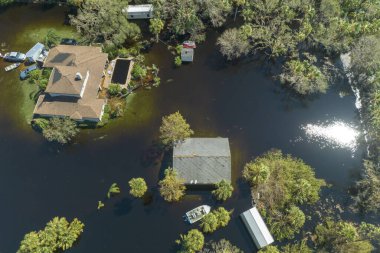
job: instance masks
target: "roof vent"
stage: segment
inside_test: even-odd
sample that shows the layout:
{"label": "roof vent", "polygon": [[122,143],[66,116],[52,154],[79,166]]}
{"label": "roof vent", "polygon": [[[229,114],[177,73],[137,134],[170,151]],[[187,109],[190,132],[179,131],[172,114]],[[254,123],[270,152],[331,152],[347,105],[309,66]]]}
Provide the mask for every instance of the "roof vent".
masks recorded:
{"label": "roof vent", "polygon": [[82,80],[83,77],[82,76],[78,71],[75,76],[75,80],[78,80],[76,81],[81,80]]}

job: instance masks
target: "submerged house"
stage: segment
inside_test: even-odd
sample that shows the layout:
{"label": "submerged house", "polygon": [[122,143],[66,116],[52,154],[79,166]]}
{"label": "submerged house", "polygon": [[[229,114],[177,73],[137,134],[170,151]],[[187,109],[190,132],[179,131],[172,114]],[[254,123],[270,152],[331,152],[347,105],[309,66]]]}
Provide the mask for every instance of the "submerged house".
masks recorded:
{"label": "submerged house", "polygon": [[26,54],[26,61],[30,63],[33,63],[37,61],[40,56],[43,52],[45,48],[45,46],[41,43],[37,42]]}
{"label": "submerged house", "polygon": [[48,68],[52,68],[52,70],[45,92],[39,97],[33,113],[34,117],[68,117],[79,122],[84,121],[100,122],[104,111],[106,100],[98,98],[98,94],[103,78],[104,70],[108,60],[108,55],[102,52],[100,47],[60,45],[51,49],[44,63],[43,67]]}
{"label": "submerged house", "polygon": [[185,48],[185,47],[181,49],[181,58],[182,62],[193,62],[194,54],[194,49],[192,48]]}
{"label": "submerged house", "polygon": [[261,216],[257,208],[255,207],[254,207],[242,213],[240,216],[247,229],[257,248],[260,249],[274,242],[274,240],[264,221]]}
{"label": "submerged house", "polygon": [[173,168],[178,171],[178,176],[184,179],[186,185],[195,185],[208,186],[216,184],[222,180],[231,181],[231,156],[228,138],[189,138],[175,145],[173,151]]}
{"label": "submerged house", "polygon": [[144,4],[142,5],[128,5],[128,7],[123,10],[123,13],[126,13],[128,19],[149,19],[153,17],[153,5],[151,4]]}

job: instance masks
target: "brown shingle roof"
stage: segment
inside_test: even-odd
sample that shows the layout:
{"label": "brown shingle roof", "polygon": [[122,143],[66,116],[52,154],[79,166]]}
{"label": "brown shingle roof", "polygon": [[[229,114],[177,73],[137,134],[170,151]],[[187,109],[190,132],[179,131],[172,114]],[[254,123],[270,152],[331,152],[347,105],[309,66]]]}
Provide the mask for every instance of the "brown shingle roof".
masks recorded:
{"label": "brown shingle roof", "polygon": [[[108,54],[102,53],[100,47],[60,45],[51,49],[45,62],[43,67],[50,67],[54,68],[50,77],[48,85],[44,95],[40,96],[34,110],[34,115],[47,116],[66,116],[76,120],[90,119],[95,120],[100,120],[105,100],[98,98],[98,92],[100,84],[102,80],[104,68],[108,58]],[[49,94],[56,93],[66,95],[79,95],[83,86],[84,79],[89,71],[89,77],[82,97],[58,96],[52,96]],[[81,73],[83,80],[75,80],[75,76],[77,72]]]}

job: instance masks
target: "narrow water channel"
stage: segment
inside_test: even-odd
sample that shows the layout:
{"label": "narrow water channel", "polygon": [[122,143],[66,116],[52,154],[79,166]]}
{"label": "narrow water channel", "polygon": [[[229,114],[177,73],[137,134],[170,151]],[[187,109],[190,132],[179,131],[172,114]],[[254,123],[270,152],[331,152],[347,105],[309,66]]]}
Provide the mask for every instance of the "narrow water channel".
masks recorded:
{"label": "narrow water channel", "polygon": [[[251,205],[249,189],[241,180],[240,176],[243,165],[252,158],[272,148],[278,148],[303,160],[315,168],[317,176],[332,184],[331,193],[337,196],[346,196],[346,190],[360,170],[363,149],[360,145],[360,132],[354,96],[350,94],[341,97],[338,88],[334,87],[325,94],[308,101],[302,101],[290,97],[278,84],[268,77],[257,62],[226,64],[215,46],[216,34],[209,34],[207,42],[196,48],[194,63],[177,68],[173,68],[173,57],[163,44],[155,45],[146,58],[160,67],[161,86],[157,88],[139,91],[128,98],[128,109],[124,117],[101,129],[83,131],[74,143],[65,147],[48,143],[41,135],[31,130],[19,112],[22,102],[22,94],[17,77],[19,70],[6,74],[3,69],[6,64],[0,62],[0,225],[0,253],[15,253],[23,236],[28,231],[41,229],[53,216],[77,217],[85,223],[85,230],[78,244],[70,252],[99,252],[168,253],[174,250],[174,241],[191,227],[182,222],[182,215],[188,210],[203,203],[214,204],[209,193],[190,194],[180,203],[170,204],[163,202],[157,191],[157,183],[164,164],[151,163],[147,157],[157,135],[162,116],[179,110],[188,121],[198,136],[221,136],[230,138],[233,160],[233,180],[236,190],[232,198],[222,205],[234,209],[232,221],[228,227],[219,230],[205,240],[226,238],[246,252],[251,252],[255,249],[237,216]],[[5,42],[8,50],[27,51],[32,43],[19,40],[31,29],[55,27],[63,27],[65,9],[59,7],[43,9],[37,6],[21,6],[0,11],[0,43]],[[127,183],[130,177],[145,177],[153,198],[145,203],[129,197]],[[105,195],[109,185],[115,181],[121,186],[122,194],[110,200],[105,200]],[[100,211],[96,210],[98,200],[104,200],[106,207]]]}

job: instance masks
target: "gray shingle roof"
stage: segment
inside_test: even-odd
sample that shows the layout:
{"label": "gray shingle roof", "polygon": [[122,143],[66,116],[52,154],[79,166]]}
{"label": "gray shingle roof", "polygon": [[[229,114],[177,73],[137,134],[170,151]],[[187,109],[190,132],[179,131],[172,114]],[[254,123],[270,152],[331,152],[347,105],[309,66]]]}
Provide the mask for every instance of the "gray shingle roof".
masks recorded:
{"label": "gray shingle roof", "polygon": [[180,177],[184,179],[186,184],[194,184],[196,179],[196,184],[214,184],[224,179],[231,182],[231,157],[228,138],[189,138],[175,146],[173,152],[173,168],[177,170]]}

